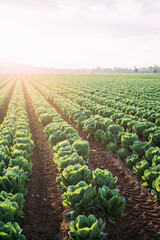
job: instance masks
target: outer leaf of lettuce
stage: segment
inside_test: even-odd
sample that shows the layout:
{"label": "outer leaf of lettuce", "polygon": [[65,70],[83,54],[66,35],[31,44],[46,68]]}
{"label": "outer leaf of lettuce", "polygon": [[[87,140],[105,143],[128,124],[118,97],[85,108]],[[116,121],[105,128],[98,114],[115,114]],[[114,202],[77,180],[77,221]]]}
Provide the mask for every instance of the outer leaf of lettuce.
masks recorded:
{"label": "outer leaf of lettuce", "polygon": [[104,186],[106,186],[111,189],[115,188],[115,183],[117,179],[113,177],[111,172],[105,169],[106,170],[102,170],[98,168],[97,169],[96,168],[94,172],[93,170],[92,176],[93,174],[92,182],[93,186],[95,186],[97,188]]}
{"label": "outer leaf of lettuce", "polygon": [[83,215],[79,215],[76,219],[75,221],[71,221],[69,228],[70,228],[70,234],[72,239],[75,240],[104,240],[106,235],[107,234],[103,233],[104,225],[101,219],[97,220],[94,215],[90,215],[87,217]]}
{"label": "outer leaf of lettuce", "polygon": [[123,212],[125,208],[126,202],[124,198],[119,195],[119,193],[118,189],[114,189],[112,190],[105,186],[101,187],[103,188],[99,188],[98,192],[97,201],[97,207],[100,211],[100,213],[103,217],[105,215],[109,222],[114,223],[118,219],[116,218],[122,217],[124,216]]}

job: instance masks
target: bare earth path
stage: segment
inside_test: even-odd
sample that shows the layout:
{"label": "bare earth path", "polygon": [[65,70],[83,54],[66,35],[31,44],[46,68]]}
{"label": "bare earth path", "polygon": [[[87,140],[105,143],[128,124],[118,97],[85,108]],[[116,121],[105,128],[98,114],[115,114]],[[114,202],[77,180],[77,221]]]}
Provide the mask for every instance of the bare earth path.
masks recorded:
{"label": "bare earth path", "polygon": [[[118,186],[120,190],[121,195],[125,196],[127,203],[125,213],[125,218],[119,219],[115,225],[112,225],[106,222],[106,230],[109,234],[107,239],[114,240],[160,240],[160,206],[158,203],[154,203],[154,199],[151,195],[146,188],[141,186],[141,182],[137,178],[132,172],[128,170],[124,163],[121,161],[114,155],[110,152],[101,144],[93,139],[87,139],[87,133],[83,131],[81,127],[77,127],[75,123],[68,118],[56,105],[48,101],[56,110],[62,117],[66,121],[74,127],[78,131],[80,136],[84,139],[89,141],[90,148],[91,152],[90,157],[89,166],[92,170],[97,167],[110,170],[113,174],[113,175],[118,177]],[[42,92],[40,93],[44,96]]]}
{"label": "bare earth path", "polygon": [[61,192],[57,189],[56,176],[58,171],[56,166],[53,161],[53,152],[48,141],[47,141],[45,133],[43,132],[44,128],[38,120],[36,116],[30,98],[25,90],[25,95],[28,115],[29,121],[29,126],[32,134],[32,138],[35,144],[33,155],[31,159],[33,163],[33,169],[32,174],[28,183],[29,187],[28,190],[28,194],[26,197],[26,201],[24,209],[25,215],[21,225],[24,230],[24,234],[27,240],[42,240],[65,239],[66,233],[60,232],[60,226],[63,220],[63,211],[64,211],[61,198]]}

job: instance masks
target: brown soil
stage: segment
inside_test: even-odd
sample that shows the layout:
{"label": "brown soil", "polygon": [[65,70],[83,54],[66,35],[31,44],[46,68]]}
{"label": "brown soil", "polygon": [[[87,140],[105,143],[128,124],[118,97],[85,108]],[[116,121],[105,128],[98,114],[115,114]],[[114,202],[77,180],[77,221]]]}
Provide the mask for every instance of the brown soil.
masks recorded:
{"label": "brown soil", "polygon": [[63,225],[63,221],[64,209],[62,203],[61,192],[57,189],[58,185],[56,181],[57,172],[58,174],[57,168],[53,161],[53,150],[52,150],[44,132],[44,128],[38,120],[35,113],[31,100],[25,88],[24,87],[26,103],[26,108],[28,113],[29,123],[30,130],[32,134],[32,138],[35,144],[35,147],[31,159],[33,163],[33,167],[32,174],[28,182],[28,191],[24,208],[25,216],[21,224],[21,225],[24,230],[23,232],[27,240],[51,240],[55,239],[57,240],[66,239],[68,228],[68,226],[66,230]]}
{"label": "brown soil", "polygon": [[[118,240],[160,240],[160,206],[158,203],[154,203],[154,199],[149,192],[147,188],[141,186],[142,182],[138,180],[137,176],[132,173],[125,165],[123,161],[119,160],[116,156],[106,149],[104,145],[101,144],[93,139],[87,139],[87,133],[83,131],[81,127],[77,127],[75,123],[68,118],[56,105],[48,101],[52,105],[65,121],[72,125],[79,133],[81,137],[89,142],[91,152],[90,157],[89,166],[92,170],[96,168],[107,169],[112,172],[113,176],[118,177],[117,183],[120,190],[120,194],[125,197],[127,203],[125,211],[125,217],[118,220],[115,225],[110,224],[106,221],[106,232],[109,232],[107,239]],[[40,93],[44,96],[42,92]]]}

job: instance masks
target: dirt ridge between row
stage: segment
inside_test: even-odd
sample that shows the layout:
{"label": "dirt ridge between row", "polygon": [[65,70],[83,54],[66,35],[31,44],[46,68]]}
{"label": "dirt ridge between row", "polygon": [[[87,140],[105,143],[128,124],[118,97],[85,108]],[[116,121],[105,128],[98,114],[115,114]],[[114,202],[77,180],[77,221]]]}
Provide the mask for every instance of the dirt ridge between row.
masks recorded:
{"label": "dirt ridge between row", "polygon": [[87,132],[83,131],[83,129],[71,120],[63,113],[59,107],[47,99],[42,91],[32,84],[46,99],[55,110],[60,114],[62,118],[78,131],[79,135],[85,140],[89,142],[91,152],[90,157],[89,164],[89,168],[93,170],[93,169],[98,168],[107,169],[112,172],[113,176],[119,177],[117,183],[120,190],[120,194],[126,198],[127,203],[125,211],[125,217],[118,220],[115,225],[107,223],[106,225],[106,229],[109,233],[107,239],[118,240],[160,240],[160,206],[158,203],[154,203],[154,199],[146,187],[142,187],[141,184],[142,181],[138,181],[136,176],[125,166],[124,162],[119,159],[113,154],[102,144],[92,139],[87,139]]}
{"label": "dirt ridge between row", "polygon": [[35,146],[32,157],[30,159],[33,163],[32,174],[28,182],[28,192],[24,208],[25,216],[21,223],[23,229],[23,233],[26,237],[27,240],[55,240],[68,239],[64,237],[67,235],[65,228],[61,229],[61,225],[63,224],[63,218],[64,208],[62,204],[61,193],[57,188],[58,184],[56,181],[56,177],[58,172],[57,167],[53,161],[53,151],[50,145],[44,132],[44,128],[40,122],[39,122],[34,110],[31,99],[24,85],[23,84],[23,88],[25,95],[26,104],[26,108],[28,115],[29,121],[29,125],[32,136]]}

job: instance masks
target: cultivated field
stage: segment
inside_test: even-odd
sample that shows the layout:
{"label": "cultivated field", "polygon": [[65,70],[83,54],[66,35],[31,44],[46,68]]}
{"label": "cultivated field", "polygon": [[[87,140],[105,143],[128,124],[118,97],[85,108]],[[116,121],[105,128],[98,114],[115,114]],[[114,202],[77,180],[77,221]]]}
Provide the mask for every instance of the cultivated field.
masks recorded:
{"label": "cultivated field", "polygon": [[160,240],[160,103],[160,75],[24,75],[20,76],[0,75],[0,160],[0,239],[38,240],[96,239],[121,240]]}

